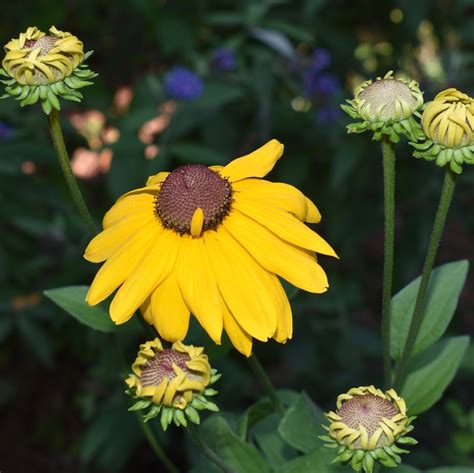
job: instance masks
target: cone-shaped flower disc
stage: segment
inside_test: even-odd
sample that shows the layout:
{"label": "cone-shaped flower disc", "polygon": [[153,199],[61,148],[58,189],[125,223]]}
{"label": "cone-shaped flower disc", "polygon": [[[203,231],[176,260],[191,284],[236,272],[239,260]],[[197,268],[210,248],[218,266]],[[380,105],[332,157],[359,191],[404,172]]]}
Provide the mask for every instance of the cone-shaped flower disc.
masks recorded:
{"label": "cone-shaped flower disc", "polygon": [[6,54],[2,62],[3,69],[0,69],[0,74],[8,78],[1,81],[5,86],[6,96],[11,96],[20,101],[21,106],[34,104],[40,100],[45,113],[49,114],[53,108],[60,110],[60,105],[58,97],[79,102],[82,96],[78,89],[91,84],[90,79],[96,76],[83,62],[91,53],[84,53],[83,44],[77,37],[67,32],[61,31],[52,26],[47,34],[34,27],[30,27],[17,38],[11,40],[4,47]]}
{"label": "cone-shaped flower disc", "polygon": [[383,135],[388,136],[392,142],[398,142],[400,135],[405,135],[412,140],[417,140],[422,134],[419,125],[412,116],[419,116],[418,111],[423,103],[423,97],[416,81],[394,78],[391,70],[383,77],[378,77],[375,81],[367,80],[355,90],[355,96],[353,100],[348,100],[348,105],[341,105],[342,109],[354,119],[362,120],[361,122],[348,124],[348,133],[358,133],[370,130],[374,132],[373,139],[380,140]]}
{"label": "cone-shaped flower disc", "polygon": [[372,386],[351,388],[347,393],[340,395],[337,400],[337,410],[325,414],[330,423],[329,427],[325,427],[329,435],[320,437],[327,442],[327,447],[338,448],[338,453],[334,462],[350,463],[355,471],[362,470],[366,473],[372,473],[375,462],[379,462],[385,466],[397,466],[401,461],[400,454],[409,452],[398,447],[395,442],[407,445],[417,443],[414,439],[405,435],[414,428],[410,425],[414,417],[409,418],[404,400],[392,389],[385,392]]}
{"label": "cone-shaped flower disc", "polygon": [[207,357],[203,352],[204,348],[185,345],[180,342],[175,342],[171,348],[163,348],[160,340],[157,338],[141,345],[136,359],[132,366],[133,373],[125,380],[129,388],[126,392],[137,401],[129,410],[135,411],[151,408],[144,416],[145,422],[155,417],[161,412],[161,424],[164,431],[172,421],[178,426],[182,425],[186,426],[188,419],[196,424],[200,421],[198,411],[205,409],[217,411],[217,406],[212,402],[207,400],[205,396],[214,396],[218,392],[208,386],[221,377],[211,367]]}
{"label": "cone-shaped flower disc", "polygon": [[433,101],[427,104],[422,115],[422,124],[425,135],[425,141],[411,144],[418,150],[414,153],[415,157],[430,160],[436,160],[436,164],[442,167],[449,165],[452,171],[458,174],[462,172],[462,164],[474,164],[474,99],[454,88],[450,88],[438,94]]}
{"label": "cone-shaped flower disc", "polygon": [[106,261],[95,277],[87,296],[89,305],[98,304],[119,288],[110,306],[110,317],[118,324],[126,322],[140,308],[146,320],[154,325],[161,336],[168,341],[182,340],[187,332],[191,312],[213,340],[220,344],[222,331],[226,331],[235,347],[248,357],[251,353],[253,337],[263,342],[271,338],[283,343],[292,336],[292,317],[290,305],[278,277],[284,278],[297,287],[315,293],[324,293],[329,286],[326,275],[316,258],[316,253],[337,256],[325,240],[306,226],[304,222],[319,222],[321,217],[315,205],[294,187],[281,183],[272,183],[262,179],[272,168],[283,152],[283,144],[273,140],[259,149],[224,166],[185,165],[169,173],[163,172],[151,177],[144,188],[129,192],[119,199],[103,219],[104,231],[94,238],[86,249],[85,258],[92,262]]}

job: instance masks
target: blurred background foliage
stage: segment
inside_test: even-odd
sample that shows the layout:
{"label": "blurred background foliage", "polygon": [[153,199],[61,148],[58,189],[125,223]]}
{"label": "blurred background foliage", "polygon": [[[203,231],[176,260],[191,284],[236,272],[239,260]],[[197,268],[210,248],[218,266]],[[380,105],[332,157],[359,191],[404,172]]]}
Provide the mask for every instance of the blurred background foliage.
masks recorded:
{"label": "blurred background foliage", "polygon": [[[20,0],[11,3],[0,19],[0,36],[4,44],[32,24],[44,30],[53,24],[82,38],[86,48],[96,50],[88,64],[100,74],[94,86],[87,88],[83,104],[64,104],[62,116],[73,167],[98,222],[117,196],[144,183],[148,175],[185,163],[223,164],[274,137],[286,144],[285,155],[270,177],[297,185],[315,200],[324,217],[317,230],[333,244],[341,258],[339,263],[324,259],[332,287],[324,296],[298,294],[293,300],[295,336],[288,345],[257,344],[256,351],[277,386],[305,391],[323,408],[332,408],[336,394],[354,385],[381,383],[381,348],[379,335],[383,236],[381,163],[379,147],[366,136],[346,136],[346,120],[338,106],[362,80],[395,69],[418,80],[427,100],[449,85],[474,93],[474,4],[468,0],[369,1],[365,0],[180,0],[90,0],[58,2],[38,0],[32,5]],[[115,334],[96,333],[69,317],[42,295],[42,290],[74,284],[89,284],[97,268],[81,259],[87,236],[69,197],[48,134],[46,119],[38,108],[20,110],[13,100],[0,102],[0,470],[7,472],[103,472],[160,470],[133,414],[128,412],[122,377],[145,335],[136,324]],[[474,465],[473,349],[471,345],[460,372],[439,403],[416,422],[416,437],[421,443],[407,459],[410,464],[424,468],[445,464]],[[406,143],[398,151],[396,291],[419,274],[442,181],[442,171],[431,164],[412,159]],[[262,395],[243,357],[223,347],[211,346],[198,327],[194,327],[186,341],[206,344],[215,365],[225,374],[219,383],[221,409],[240,412]],[[467,168],[459,183],[438,262],[473,258],[474,202],[474,170]],[[156,432],[172,458],[183,469],[189,468],[194,452],[181,431],[173,429],[165,435]],[[470,273],[451,329],[452,333],[473,333],[474,290]]]}

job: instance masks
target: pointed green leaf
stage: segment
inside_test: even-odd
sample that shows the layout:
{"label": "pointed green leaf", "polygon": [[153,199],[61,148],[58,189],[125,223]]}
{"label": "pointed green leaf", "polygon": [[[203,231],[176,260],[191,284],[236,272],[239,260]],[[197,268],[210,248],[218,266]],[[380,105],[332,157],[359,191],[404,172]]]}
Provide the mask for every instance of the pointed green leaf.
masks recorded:
{"label": "pointed green leaf", "polygon": [[45,296],[52,300],[56,304],[82,323],[96,330],[104,332],[113,332],[118,330],[118,326],[113,323],[104,304],[91,307],[86,303],[85,298],[88,290],[88,286],[69,286],[61,288],[53,289],[44,291]]}
{"label": "pointed green leaf", "polygon": [[409,372],[404,386],[401,392],[401,396],[405,399],[410,415],[417,415],[427,410],[440,399],[444,391],[453,379],[466,351],[469,344],[469,336],[459,336],[446,339],[437,343],[424,352],[414,357],[411,362],[409,368]]}
{"label": "pointed green leaf", "polygon": [[[445,264],[435,269],[432,274],[427,294],[427,299],[423,319],[414,348],[413,354],[420,353],[439,339],[445,331],[454,314],[458,302],[459,296],[465,281],[468,269],[468,262],[463,260]],[[407,335],[412,316],[416,298],[421,278],[417,278],[399,292],[392,298],[391,309],[391,320],[390,349],[392,357],[396,360],[400,358]]]}

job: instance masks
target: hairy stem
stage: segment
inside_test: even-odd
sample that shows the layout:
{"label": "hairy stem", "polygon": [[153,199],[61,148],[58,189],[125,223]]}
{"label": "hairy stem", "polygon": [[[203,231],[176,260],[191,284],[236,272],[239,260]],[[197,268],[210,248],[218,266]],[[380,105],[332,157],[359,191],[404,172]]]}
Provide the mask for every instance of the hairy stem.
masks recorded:
{"label": "hairy stem", "polygon": [[222,460],[211,448],[206,445],[199,435],[195,427],[192,423],[188,423],[187,431],[193,441],[207,458],[221,469],[224,473],[235,473],[235,471]]}
{"label": "hairy stem", "polygon": [[383,276],[382,317],[382,334],[384,375],[386,387],[390,385],[391,381],[390,335],[390,319],[392,290],[393,274],[394,248],[395,206],[395,156],[394,145],[385,135],[382,140],[383,169],[384,183],[384,253]]}
{"label": "hairy stem", "polygon": [[73,200],[83,219],[91,233],[97,233],[97,228],[92,218],[82,195],[75,177],[72,171],[61,128],[59,114],[54,108],[48,116],[49,129],[55,149],[57,153],[66,183],[67,184]]}
{"label": "hairy stem", "polygon": [[446,166],[444,182],[429,244],[423,267],[420,284],[416,300],[412,318],[407,337],[397,370],[394,385],[396,390],[401,390],[406,378],[408,362],[412,353],[423,318],[427,292],[429,285],[430,277],[437,254],[440,241],[443,231],[451,202],[455,187],[456,179],[456,175]]}
{"label": "hairy stem", "polygon": [[283,406],[272,383],[265,370],[254,353],[248,359],[250,365],[255,375],[259,380],[262,386],[273,405],[275,411],[280,414],[283,415],[285,411]]}

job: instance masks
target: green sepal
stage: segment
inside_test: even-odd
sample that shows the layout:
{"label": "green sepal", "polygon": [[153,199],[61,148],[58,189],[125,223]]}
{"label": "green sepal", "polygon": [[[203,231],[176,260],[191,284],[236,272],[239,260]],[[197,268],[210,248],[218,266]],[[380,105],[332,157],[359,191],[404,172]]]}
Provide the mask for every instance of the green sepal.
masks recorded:
{"label": "green sepal", "polygon": [[148,408],[152,403],[152,401],[150,400],[138,400],[136,403],[131,406],[128,410],[131,411],[135,411]]}
{"label": "green sepal", "polygon": [[149,411],[143,417],[144,422],[148,422],[150,420],[154,418],[159,414],[161,406],[153,405]]}

